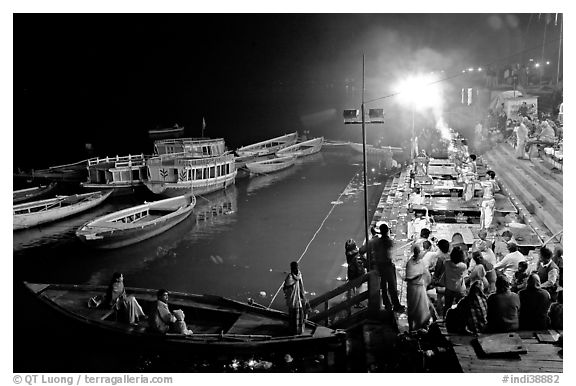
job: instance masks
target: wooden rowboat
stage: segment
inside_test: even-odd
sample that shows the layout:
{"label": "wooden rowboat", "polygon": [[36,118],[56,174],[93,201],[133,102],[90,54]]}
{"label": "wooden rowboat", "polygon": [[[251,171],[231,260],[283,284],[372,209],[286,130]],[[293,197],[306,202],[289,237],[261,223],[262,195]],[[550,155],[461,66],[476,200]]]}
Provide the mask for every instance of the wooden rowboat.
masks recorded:
{"label": "wooden rowboat", "polygon": [[76,231],[76,235],[80,240],[93,247],[107,249],[117,248],[127,246],[155,236],[168,230],[184,220],[191,214],[196,202],[196,197],[190,194],[143,204],[102,216],[86,223]]}
{"label": "wooden rowboat", "polygon": [[[381,155],[385,155],[389,153],[401,153],[404,151],[403,148],[399,147],[386,146],[376,147],[374,145],[370,145],[366,144],[366,155],[372,155],[376,156]],[[350,142],[349,145],[353,151],[361,153],[363,152],[363,143],[356,143]]]}
{"label": "wooden rowboat", "polygon": [[36,200],[46,196],[54,190],[57,184],[54,182],[47,185],[43,185],[36,187],[18,190],[13,192],[13,204],[17,204],[36,199]]}
{"label": "wooden rowboat", "polygon": [[298,133],[294,132],[289,134],[263,141],[236,149],[236,154],[241,157],[246,156],[261,156],[275,153],[279,150],[288,146],[295,144],[298,138]]}
{"label": "wooden rowboat", "polygon": [[147,130],[151,139],[155,139],[178,138],[184,136],[185,127],[175,124],[173,127],[158,129]]}
{"label": "wooden rowboat", "polygon": [[[64,317],[63,322],[71,322],[77,326],[84,326],[93,330],[139,340],[151,345],[167,345],[204,351],[212,349],[225,354],[227,349],[235,350],[278,349],[285,346],[291,349],[318,349],[318,347],[329,347],[333,350],[344,350],[346,334],[306,321],[303,335],[291,335],[288,329],[288,318],[286,313],[217,296],[170,292],[169,310],[180,309],[184,311],[188,329],[194,331],[192,335],[171,333],[161,334],[149,330],[147,320],[142,320],[135,326],[118,320],[113,310],[105,308],[88,308],[87,303],[91,297],[105,294],[106,286],[78,285],[44,284],[24,283],[26,287],[45,305],[54,311],[57,316]],[[135,296],[145,313],[149,313],[156,304],[156,289],[127,288],[127,294]]]}
{"label": "wooden rowboat", "polygon": [[13,230],[23,229],[62,219],[90,209],[100,204],[112,193],[111,191],[105,192],[98,191],[89,193],[66,196],[59,196],[55,198],[20,204],[13,206]]}
{"label": "wooden rowboat", "polygon": [[275,155],[279,156],[295,155],[296,157],[300,157],[309,155],[314,154],[320,151],[323,145],[324,139],[323,137],[321,137],[297,143],[293,145],[284,148],[278,151]]}
{"label": "wooden rowboat", "polygon": [[265,174],[274,172],[285,169],[289,167],[294,165],[296,157],[291,155],[260,161],[252,162],[246,164],[246,168],[252,173],[257,174]]}

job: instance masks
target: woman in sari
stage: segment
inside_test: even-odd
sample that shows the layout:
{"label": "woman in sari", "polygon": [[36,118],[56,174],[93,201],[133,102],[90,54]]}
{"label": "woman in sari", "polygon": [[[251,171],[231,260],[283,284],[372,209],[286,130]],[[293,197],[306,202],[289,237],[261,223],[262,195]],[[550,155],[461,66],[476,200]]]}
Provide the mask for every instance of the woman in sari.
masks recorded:
{"label": "woman in sari", "polygon": [[457,304],[456,308],[449,310],[446,317],[446,327],[449,332],[478,334],[485,330],[487,323],[487,299],[484,293],[482,281],[474,281],[470,287],[469,293]]}
{"label": "woman in sari", "polygon": [[124,285],[122,273],[115,272],[107,289],[103,304],[107,307],[116,309],[121,320],[125,321],[131,324],[137,324],[141,317],[146,318],[145,314],[133,295],[127,296]]}
{"label": "woman in sari", "polygon": [[286,301],[288,308],[290,333],[294,335],[299,335],[303,334],[304,329],[305,309],[307,305],[307,301],[305,297],[305,293],[302,276],[297,262],[292,262],[290,265],[291,272],[286,276],[283,287]]}
{"label": "woman in sari", "polygon": [[420,249],[416,245],[413,250],[413,255],[408,261],[406,265],[407,297],[407,302],[408,308],[407,312],[409,328],[412,331],[427,327],[431,317],[429,301],[427,296],[426,289],[431,280],[430,275],[423,262],[420,255]]}

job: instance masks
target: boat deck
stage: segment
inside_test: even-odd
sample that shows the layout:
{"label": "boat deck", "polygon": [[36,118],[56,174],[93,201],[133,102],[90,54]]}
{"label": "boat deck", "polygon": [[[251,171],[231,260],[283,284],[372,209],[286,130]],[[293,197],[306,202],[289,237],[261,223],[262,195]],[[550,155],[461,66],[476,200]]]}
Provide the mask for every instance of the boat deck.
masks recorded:
{"label": "boat deck", "polygon": [[[467,373],[563,373],[563,349],[559,344],[540,341],[538,336],[556,338],[563,332],[555,330],[535,331],[520,331],[516,332],[521,339],[521,343],[526,353],[511,353],[486,355],[481,349],[476,336],[448,333],[442,323],[440,329],[444,338],[451,344],[455,355],[462,372]],[[479,337],[491,337],[485,334]]]}

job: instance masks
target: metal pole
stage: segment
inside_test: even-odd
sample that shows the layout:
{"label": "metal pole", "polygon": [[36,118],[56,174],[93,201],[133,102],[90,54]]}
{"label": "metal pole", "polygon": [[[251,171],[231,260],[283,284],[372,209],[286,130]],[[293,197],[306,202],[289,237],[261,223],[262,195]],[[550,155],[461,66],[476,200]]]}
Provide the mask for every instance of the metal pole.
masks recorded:
{"label": "metal pole", "polygon": [[560,36],[558,50],[558,58],[557,67],[556,86],[557,86],[559,82],[559,76],[561,59],[562,47],[562,43],[563,23],[563,16],[562,19],[560,21]]}
{"label": "metal pole", "polygon": [[[365,229],[365,242],[367,246],[369,239],[369,231],[368,208],[367,178],[367,168],[366,145],[365,116],[365,106],[364,102],[365,84],[365,58],[363,54],[362,73],[362,102],[361,106],[362,122],[363,153],[363,177],[364,199],[364,207]],[[371,255],[370,248],[367,248],[367,257],[368,267],[371,267]]]}
{"label": "metal pole", "polygon": [[415,127],[415,120],[414,107],[414,103],[412,100],[411,105],[412,125],[412,140],[413,158],[414,158],[418,156],[418,150],[416,147]]}
{"label": "metal pole", "polygon": [[544,58],[545,52],[545,45],[546,39],[547,25],[546,16],[544,22],[545,23],[544,27],[543,40],[541,56],[541,63],[539,68],[540,72],[539,79],[540,79],[539,86],[541,86],[544,68],[545,68]]}

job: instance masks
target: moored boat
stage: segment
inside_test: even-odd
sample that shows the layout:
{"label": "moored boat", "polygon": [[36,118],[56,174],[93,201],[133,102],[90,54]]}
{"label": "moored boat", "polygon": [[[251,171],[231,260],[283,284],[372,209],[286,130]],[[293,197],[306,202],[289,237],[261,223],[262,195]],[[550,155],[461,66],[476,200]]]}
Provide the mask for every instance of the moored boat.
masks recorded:
{"label": "moored boat", "polygon": [[246,167],[251,173],[258,174],[265,174],[274,172],[285,169],[289,167],[294,165],[296,157],[292,155],[280,157],[259,161],[248,163],[247,162]]}
{"label": "moored boat", "polygon": [[[105,294],[106,286],[46,284],[25,283],[26,287],[45,305],[65,322],[73,323],[76,327],[83,326],[93,332],[97,331],[140,341],[148,344],[202,350],[219,350],[220,354],[232,353],[237,350],[271,350],[281,348],[300,349],[325,348],[342,355],[345,345],[345,334],[305,320],[303,335],[291,335],[288,329],[288,315],[282,312],[217,296],[171,292],[169,306],[171,310],[180,309],[186,316],[187,328],[193,331],[192,335],[171,333],[161,334],[149,330],[147,320],[142,320],[135,326],[118,320],[113,309],[103,308],[88,308],[87,303],[91,297]],[[135,296],[145,313],[149,313],[156,304],[156,289],[127,288],[127,294]]]}
{"label": "moored boat", "polygon": [[98,191],[89,193],[66,196],[59,196],[55,198],[20,204],[13,206],[13,230],[23,229],[58,220],[90,209],[102,203],[111,193],[111,191],[103,192]]}
{"label": "moored boat", "polygon": [[234,155],[227,152],[224,139],[189,138],[155,141],[155,156],[147,160],[148,178],[145,184],[153,193],[171,197],[191,193],[198,195],[210,193],[227,187],[234,184],[237,172],[235,165]]}
{"label": "moored boat", "polygon": [[54,181],[79,182],[86,180],[87,168],[86,170],[87,160],[83,160],[74,163],[63,165],[52,166],[45,169],[33,169],[29,171],[23,171],[19,170],[18,172],[13,174],[13,177],[31,179],[44,179]]}
{"label": "moored boat", "polygon": [[13,204],[21,203],[35,199],[39,199],[48,195],[55,189],[57,184],[53,182],[48,185],[43,185],[36,187],[29,188],[13,191]]}
{"label": "moored boat", "polygon": [[314,154],[320,151],[323,145],[324,139],[323,137],[320,137],[297,143],[293,145],[284,148],[275,153],[279,156],[295,155],[296,157],[300,157],[309,155]]}
{"label": "moored boat", "polygon": [[98,158],[93,158],[88,160],[88,178],[86,182],[81,183],[82,187],[93,190],[112,189],[114,190],[113,194],[131,193],[135,190],[144,187],[144,182],[147,178],[146,159],[143,153],[135,155],[121,156]]}
{"label": "moored boat", "polygon": [[157,129],[153,129],[148,131],[150,138],[154,139],[158,139],[179,138],[184,135],[185,127],[175,124],[173,127]]}
{"label": "moored boat", "polygon": [[82,241],[95,248],[110,249],[122,247],[148,239],[168,230],[187,218],[191,214],[197,199],[192,195],[181,196],[143,204],[115,212],[95,219],[86,223],[76,231],[76,236]]}
{"label": "moored boat", "polygon": [[241,157],[246,156],[262,156],[276,153],[278,151],[288,146],[295,144],[298,138],[298,132],[292,133],[270,139],[253,144],[245,146],[239,148],[235,151],[237,155]]}
{"label": "moored boat", "polygon": [[[401,153],[404,151],[403,148],[399,147],[387,146],[383,146],[377,147],[373,145],[366,144],[366,155],[385,155],[389,153]],[[363,153],[363,143],[358,143],[350,142],[349,144],[350,148],[356,152]]]}

